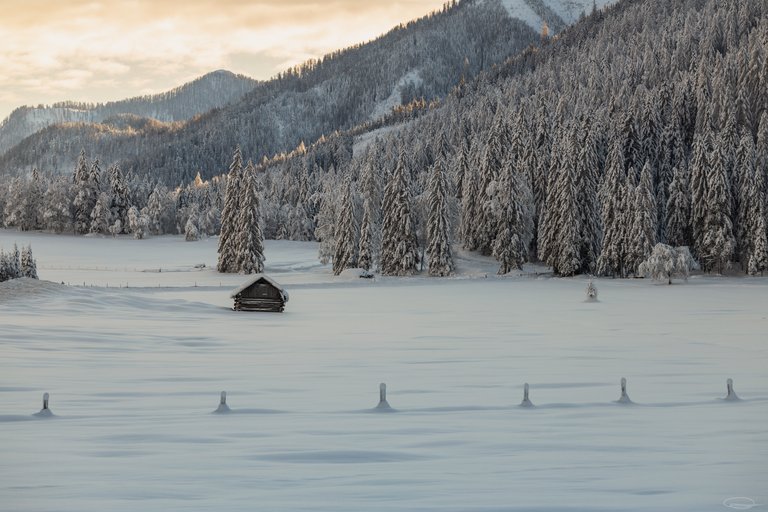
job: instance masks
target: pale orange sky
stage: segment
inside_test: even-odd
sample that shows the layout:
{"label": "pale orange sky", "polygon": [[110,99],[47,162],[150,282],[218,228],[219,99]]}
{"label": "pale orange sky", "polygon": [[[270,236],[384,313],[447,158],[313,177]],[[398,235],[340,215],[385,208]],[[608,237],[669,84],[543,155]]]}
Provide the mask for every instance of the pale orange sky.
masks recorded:
{"label": "pale orange sky", "polygon": [[213,70],[226,69],[265,80],[287,67],[340,48],[371,39],[400,23],[419,17],[442,6],[445,0],[260,0],[256,1],[238,0],[0,0],[0,121],[18,106],[69,100],[86,101],[106,101],[166,91]]}

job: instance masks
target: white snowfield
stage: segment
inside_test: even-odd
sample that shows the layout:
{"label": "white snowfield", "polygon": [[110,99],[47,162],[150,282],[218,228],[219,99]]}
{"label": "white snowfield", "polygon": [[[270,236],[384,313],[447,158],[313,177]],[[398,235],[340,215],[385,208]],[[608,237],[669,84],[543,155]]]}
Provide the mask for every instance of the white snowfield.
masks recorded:
{"label": "white snowfield", "polygon": [[[582,14],[591,14],[593,6],[600,9],[615,3],[615,0],[592,0],[540,0],[541,4],[558,16],[567,24],[575,23],[579,19]],[[544,21],[534,8],[535,3],[528,0],[500,0],[502,4],[507,10],[511,17],[519,19],[527,24],[533,29],[538,31],[541,30]]]}
{"label": "white snowfield", "polygon": [[[267,273],[292,294],[285,314],[234,313],[229,292],[247,278],[215,274],[216,239],[190,244],[175,236],[142,241],[82,238],[0,231],[0,247],[31,243],[42,280],[0,283],[0,510],[17,512],[192,511],[615,511],[716,511],[768,502],[768,279],[699,277],[671,286],[644,281],[596,280],[600,302],[584,302],[587,280],[540,277],[495,278],[493,261],[462,255],[457,279],[357,279],[352,271],[337,279],[315,261],[315,244],[267,242]],[[725,401],[727,378],[733,378],[739,401]],[[387,384],[386,400],[394,411],[378,409],[381,382]],[[633,404],[618,404],[622,376]],[[48,391],[51,417],[36,416]],[[224,390],[230,411],[214,415]],[[519,408],[527,381],[532,408]]]}

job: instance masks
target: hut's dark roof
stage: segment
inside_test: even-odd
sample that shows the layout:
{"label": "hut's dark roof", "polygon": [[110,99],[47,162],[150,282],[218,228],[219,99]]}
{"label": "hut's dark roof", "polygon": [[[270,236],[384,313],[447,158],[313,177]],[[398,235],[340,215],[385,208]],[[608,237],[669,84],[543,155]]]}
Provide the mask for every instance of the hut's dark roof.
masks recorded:
{"label": "hut's dark roof", "polygon": [[289,293],[280,285],[269,277],[263,274],[255,274],[250,279],[237,289],[231,292],[230,297],[234,299],[239,295],[255,284],[263,280],[272,286],[280,292],[285,303],[289,301]]}

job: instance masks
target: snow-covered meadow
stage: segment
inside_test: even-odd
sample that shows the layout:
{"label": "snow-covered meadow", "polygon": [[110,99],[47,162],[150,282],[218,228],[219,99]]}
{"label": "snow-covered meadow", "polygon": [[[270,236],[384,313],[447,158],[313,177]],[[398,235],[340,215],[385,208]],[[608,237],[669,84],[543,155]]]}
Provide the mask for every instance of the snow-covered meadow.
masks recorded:
{"label": "snow-covered meadow", "polygon": [[[292,298],[284,315],[233,313],[228,295],[244,278],[215,274],[216,239],[189,244],[174,236],[145,240],[82,238],[0,231],[0,246],[32,243],[43,283],[15,282],[0,284],[0,511],[132,511],[233,510],[308,511],[468,511],[725,510],[723,501],[737,496],[768,504],[768,279],[697,277],[672,287],[644,281],[599,280],[600,303],[583,302],[586,280],[541,277],[495,278],[492,261],[461,258],[456,279],[379,279],[374,282],[349,276],[335,277],[317,263],[314,244],[268,242],[266,271],[289,289]],[[375,413],[379,382],[387,382],[393,414]],[[620,378],[627,377],[633,405],[617,405]],[[56,418],[34,419],[47,390]],[[741,402],[723,402],[727,377],[733,377]],[[225,389],[233,415],[211,415]],[[530,383],[534,409],[519,408],[524,382]]]}

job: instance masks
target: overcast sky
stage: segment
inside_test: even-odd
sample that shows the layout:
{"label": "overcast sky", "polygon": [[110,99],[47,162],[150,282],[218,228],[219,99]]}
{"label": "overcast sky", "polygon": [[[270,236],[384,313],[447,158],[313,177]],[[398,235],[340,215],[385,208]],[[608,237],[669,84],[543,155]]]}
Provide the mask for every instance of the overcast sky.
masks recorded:
{"label": "overcast sky", "polygon": [[106,101],[165,91],[213,70],[226,69],[264,80],[289,66],[337,49],[374,38],[401,22],[419,17],[442,6],[443,0],[167,0],[0,0],[0,121],[18,106],[69,100],[88,101]]}

